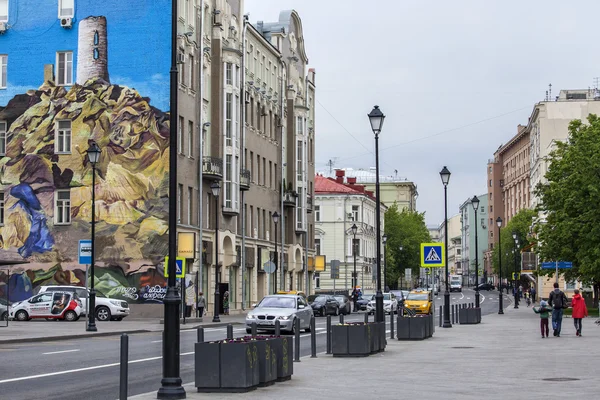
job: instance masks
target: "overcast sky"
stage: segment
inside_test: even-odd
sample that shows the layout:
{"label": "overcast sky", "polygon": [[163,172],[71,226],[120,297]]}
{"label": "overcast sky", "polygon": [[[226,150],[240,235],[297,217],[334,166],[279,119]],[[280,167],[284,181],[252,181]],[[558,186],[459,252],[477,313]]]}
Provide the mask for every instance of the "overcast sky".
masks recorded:
{"label": "overcast sky", "polygon": [[526,0],[429,0],[245,0],[251,22],[277,20],[280,10],[295,9],[302,19],[306,49],[310,66],[317,70],[316,130],[316,170],[326,172],[328,160],[334,160],[337,168],[368,168],[375,165],[374,142],[367,115],[376,103],[387,116],[380,137],[380,168],[382,174],[393,175],[395,170],[418,186],[418,211],[425,212],[427,224],[440,224],[444,216],[443,189],[438,172],[446,165],[452,174],[448,190],[448,215],[456,214],[461,203],[475,194],[486,193],[486,165],[496,149],[515,135],[518,123],[526,124],[535,103],[544,99],[549,82],[554,96],[562,89],[587,89],[600,74],[599,36],[597,18],[600,14],[600,0]]}

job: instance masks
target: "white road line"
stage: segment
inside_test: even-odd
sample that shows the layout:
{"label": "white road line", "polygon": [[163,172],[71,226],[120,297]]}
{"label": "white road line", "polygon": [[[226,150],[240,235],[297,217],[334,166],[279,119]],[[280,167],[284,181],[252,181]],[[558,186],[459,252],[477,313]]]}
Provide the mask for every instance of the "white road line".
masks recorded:
{"label": "white road line", "polygon": [[156,341],[151,341],[151,343],[159,343],[163,341],[161,340],[154,340]]}
{"label": "white road line", "polygon": [[464,293],[461,292],[461,294],[460,292],[461,296],[460,300],[464,299],[465,295],[464,297]]}
{"label": "white road line", "polygon": [[469,300],[472,298],[468,297],[465,299]]}
{"label": "white road line", "polygon": [[72,349],[70,350],[56,351],[52,352],[42,353],[44,355],[48,355],[57,354],[73,352],[78,352],[81,350],[79,349]]}
{"label": "white road line", "polygon": [[480,293],[480,304],[484,302],[486,298],[483,294]]}

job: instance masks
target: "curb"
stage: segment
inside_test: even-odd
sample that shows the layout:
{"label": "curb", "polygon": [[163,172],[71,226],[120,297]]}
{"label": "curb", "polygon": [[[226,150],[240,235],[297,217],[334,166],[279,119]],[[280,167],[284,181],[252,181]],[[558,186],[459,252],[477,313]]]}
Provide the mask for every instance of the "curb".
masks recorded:
{"label": "curb", "polygon": [[103,332],[87,334],[75,334],[58,336],[40,337],[30,338],[10,339],[4,340],[0,339],[0,345],[3,344],[26,343],[36,342],[57,341],[71,339],[78,339],[92,337],[97,337],[114,336],[123,334],[127,334],[148,333],[154,331],[143,329],[137,330],[118,331],[110,332]]}

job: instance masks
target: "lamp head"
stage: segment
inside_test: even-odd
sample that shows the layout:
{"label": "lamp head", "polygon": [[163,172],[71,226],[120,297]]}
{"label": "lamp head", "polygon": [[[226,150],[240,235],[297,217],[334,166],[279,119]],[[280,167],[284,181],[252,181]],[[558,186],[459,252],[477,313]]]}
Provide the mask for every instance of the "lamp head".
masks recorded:
{"label": "lamp head", "polygon": [[279,215],[277,211],[275,211],[272,215],[273,222],[276,224],[279,222]]}
{"label": "lamp head", "polygon": [[375,105],[373,109],[368,115],[369,119],[372,129],[373,133],[377,136],[381,131],[385,116],[381,111],[377,105]]}
{"label": "lamp head", "polygon": [[473,207],[474,210],[477,211],[479,207],[480,202],[477,196],[474,196],[471,201],[471,203]]}
{"label": "lamp head", "polygon": [[220,187],[219,183],[215,181],[211,184],[210,188],[212,192],[213,196],[217,197],[219,196],[221,187]]}
{"label": "lamp head", "polygon": [[445,165],[441,171],[440,170],[440,175],[442,182],[444,185],[444,186],[448,185],[451,173],[450,172]]}
{"label": "lamp head", "polygon": [[88,158],[90,162],[94,167],[99,160],[101,154],[101,150],[95,141],[93,141],[87,151]]}
{"label": "lamp head", "polygon": [[357,228],[356,224],[353,224],[351,228],[352,234],[355,235],[356,235],[357,231],[358,228]]}
{"label": "lamp head", "polygon": [[499,217],[496,219],[496,223],[499,228],[502,226],[502,222],[503,222],[501,217]]}
{"label": "lamp head", "polygon": [[385,246],[386,243],[388,238],[387,235],[384,234],[382,237],[382,241]]}

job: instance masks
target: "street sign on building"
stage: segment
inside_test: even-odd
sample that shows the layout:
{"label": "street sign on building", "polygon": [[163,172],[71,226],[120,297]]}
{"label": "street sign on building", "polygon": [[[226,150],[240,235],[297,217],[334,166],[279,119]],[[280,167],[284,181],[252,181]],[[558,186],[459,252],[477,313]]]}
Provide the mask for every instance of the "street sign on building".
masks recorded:
{"label": "street sign on building", "polygon": [[[185,277],[186,265],[185,258],[181,257],[176,257],[176,278],[183,278]],[[168,277],[168,267],[169,257],[167,256],[165,257],[164,268],[164,275],[167,279]]]}
{"label": "street sign on building", "polygon": [[276,267],[275,263],[269,260],[263,264],[263,269],[265,272],[266,273],[270,274],[274,272],[275,272]]}
{"label": "street sign on building", "polygon": [[340,261],[338,260],[331,260],[330,264],[331,270],[330,272],[331,274],[330,278],[333,279],[339,279],[339,269]]}
{"label": "street sign on building", "polygon": [[553,261],[549,261],[547,262],[542,262],[541,267],[543,269],[570,269],[573,267],[572,262],[568,261],[557,261],[559,262]]}
{"label": "street sign on building", "polygon": [[518,273],[513,272],[512,275],[512,280],[519,280],[521,279],[521,275],[522,274]]}
{"label": "street sign on building", "polygon": [[90,240],[79,240],[79,250],[78,252],[79,264],[84,265],[91,264],[92,255],[91,252],[91,245],[92,241]]}
{"label": "street sign on building", "polygon": [[443,243],[421,243],[421,267],[445,267],[445,251]]}

